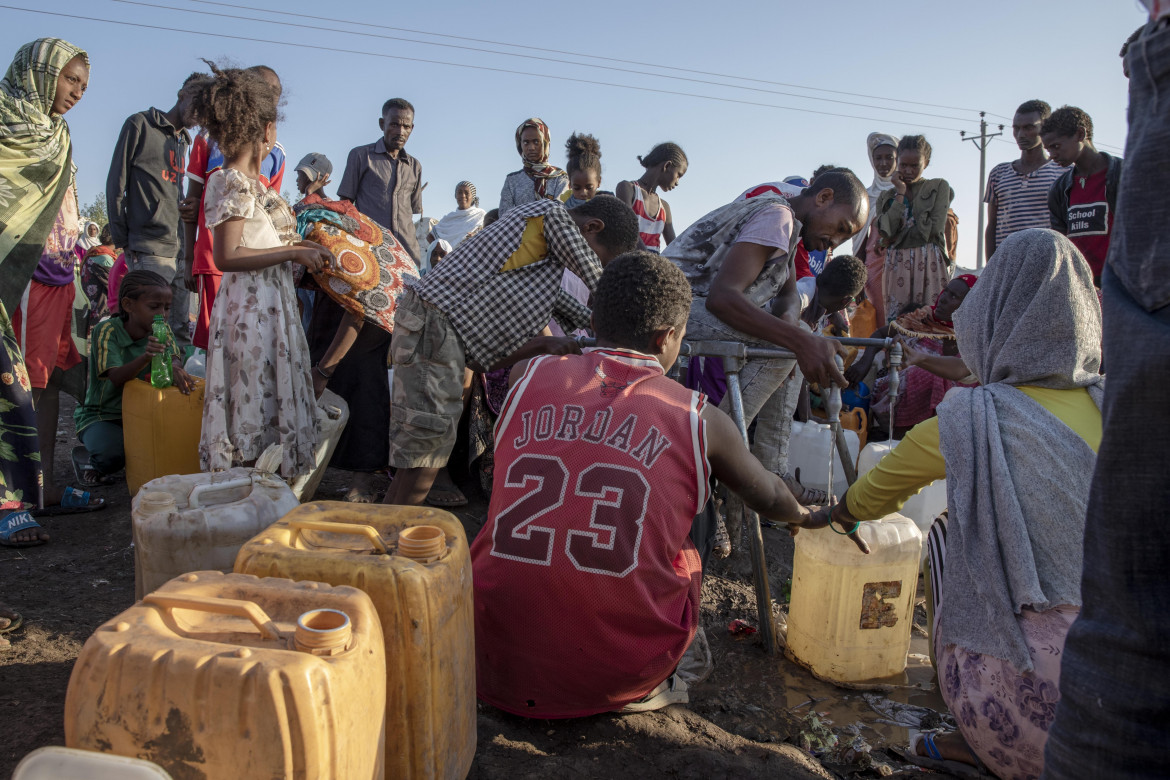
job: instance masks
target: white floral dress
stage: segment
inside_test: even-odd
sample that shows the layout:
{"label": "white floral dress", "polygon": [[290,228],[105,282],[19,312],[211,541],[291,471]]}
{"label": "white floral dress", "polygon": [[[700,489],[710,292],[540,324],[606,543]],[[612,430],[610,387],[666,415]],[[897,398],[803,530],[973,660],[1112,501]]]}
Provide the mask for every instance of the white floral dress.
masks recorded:
{"label": "white floral dress", "polygon": [[[206,391],[200,451],[201,467],[206,471],[219,470],[255,460],[271,443],[283,444],[281,475],[289,480],[312,470],[318,431],[309,350],[300,322],[294,285],[293,263],[286,262],[256,271],[225,273],[210,316],[211,335],[206,362]],[[206,183],[205,212],[209,230],[235,216],[245,219],[241,245],[256,249],[276,248],[296,242],[295,215],[281,197],[236,170],[224,168],[212,174]]]}

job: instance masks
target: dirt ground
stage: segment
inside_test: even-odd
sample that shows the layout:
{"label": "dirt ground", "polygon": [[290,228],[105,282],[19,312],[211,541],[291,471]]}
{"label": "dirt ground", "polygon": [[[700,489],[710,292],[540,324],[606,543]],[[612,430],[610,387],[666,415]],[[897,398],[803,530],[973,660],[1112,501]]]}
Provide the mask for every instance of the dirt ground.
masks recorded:
{"label": "dirt ground", "polygon": [[[750,583],[714,562],[703,586],[702,621],[716,665],[710,678],[692,688],[690,706],[675,705],[659,712],[626,716],[601,716],[567,721],[527,720],[479,705],[477,755],[469,777],[483,780],[558,777],[591,778],[646,777],[704,778],[739,777],[805,778],[922,776],[888,748],[906,744],[908,724],[934,725],[944,709],[932,683],[929,667],[920,663],[926,644],[917,630],[912,650],[916,658],[903,685],[879,695],[843,690],[819,681],[783,657],[769,657],[754,639],[731,636],[727,625],[737,618],[756,624],[754,596]],[[0,776],[7,779],[23,755],[40,746],[64,745],[63,708],[70,672],[83,643],[95,628],[133,603],[134,571],[129,498],[124,481],[96,491],[110,506],[103,512],[40,520],[53,537],[48,545],[24,549],[0,548],[0,600],[24,615],[24,627],[8,635],[13,646],[0,652]],[[764,529],[773,598],[781,598],[791,571],[792,542],[784,532]],[[63,396],[56,469],[59,479],[71,474],[67,456],[74,443],[71,401]],[[473,502],[457,512],[470,536],[478,530],[486,505],[473,486],[463,485]],[[317,499],[339,499],[347,486],[348,474],[330,469],[318,490]]]}

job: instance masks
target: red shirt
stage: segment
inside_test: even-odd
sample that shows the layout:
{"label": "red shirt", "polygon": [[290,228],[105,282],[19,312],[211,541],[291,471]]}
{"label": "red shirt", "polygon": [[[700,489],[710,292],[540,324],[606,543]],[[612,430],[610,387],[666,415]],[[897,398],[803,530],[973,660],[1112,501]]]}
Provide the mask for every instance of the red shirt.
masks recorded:
{"label": "red shirt", "polygon": [[1068,237],[1084,255],[1096,278],[1100,277],[1108,252],[1114,215],[1110,212],[1106,195],[1107,168],[1082,179],[1074,170],[1067,215]]}
{"label": "red shirt", "polygon": [[689,536],[693,518],[708,499],[709,469],[702,409],[706,398],[666,378],[656,359],[630,350],[596,349],[579,356],[535,358],[506,400],[496,428],[495,479],[487,523],[472,545],[478,690],[480,699],[513,714],[543,718],[579,717],[614,710],[641,698],[670,675],[692,639],[698,623],[702,564]]}

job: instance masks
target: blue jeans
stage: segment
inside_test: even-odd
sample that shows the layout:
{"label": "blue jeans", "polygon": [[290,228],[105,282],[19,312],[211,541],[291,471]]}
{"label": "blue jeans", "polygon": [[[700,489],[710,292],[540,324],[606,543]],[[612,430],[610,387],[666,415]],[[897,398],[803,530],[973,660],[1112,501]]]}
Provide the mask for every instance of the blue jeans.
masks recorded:
{"label": "blue jeans", "polygon": [[1044,778],[1166,777],[1167,724],[1170,719],[1170,540],[1162,527],[1170,512],[1170,483],[1165,435],[1170,426],[1167,390],[1170,386],[1170,227],[1165,220],[1166,183],[1170,178],[1170,25],[1151,26],[1128,50],[1131,78],[1127,155],[1107,264],[1103,273],[1105,381],[1104,430],[1088,507],[1080,616],[1068,634],[1062,662],[1059,703],[1046,748]]}

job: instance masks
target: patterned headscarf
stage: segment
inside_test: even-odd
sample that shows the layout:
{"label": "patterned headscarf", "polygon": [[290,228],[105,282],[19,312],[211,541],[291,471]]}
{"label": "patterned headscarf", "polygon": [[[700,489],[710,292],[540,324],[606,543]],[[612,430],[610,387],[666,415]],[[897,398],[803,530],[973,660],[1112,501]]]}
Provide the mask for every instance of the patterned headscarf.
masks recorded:
{"label": "patterned headscarf", "polygon": [[80,56],[89,64],[86,52],[60,39],[42,38],[21,47],[0,84],[0,265],[5,270],[0,276],[0,304],[10,311],[16,306],[40,258],[41,251],[73,178],[69,129],[62,116],[51,113],[60,71],[75,57]]}
{"label": "patterned headscarf", "polygon": [[[548,163],[551,137],[548,127],[541,119],[535,117],[525,120],[517,129],[515,135],[517,151],[521,155],[525,173],[533,180],[535,193],[539,199],[547,198],[546,191],[548,180],[567,176],[566,171]],[[537,130],[541,138],[541,153],[539,162],[532,162],[523,157],[522,136],[523,131],[529,128]]]}
{"label": "patterned headscarf", "polygon": [[457,190],[461,187],[467,188],[471,198],[471,207],[478,207],[480,203],[475,185],[469,181],[465,180],[457,183],[456,190]]}

